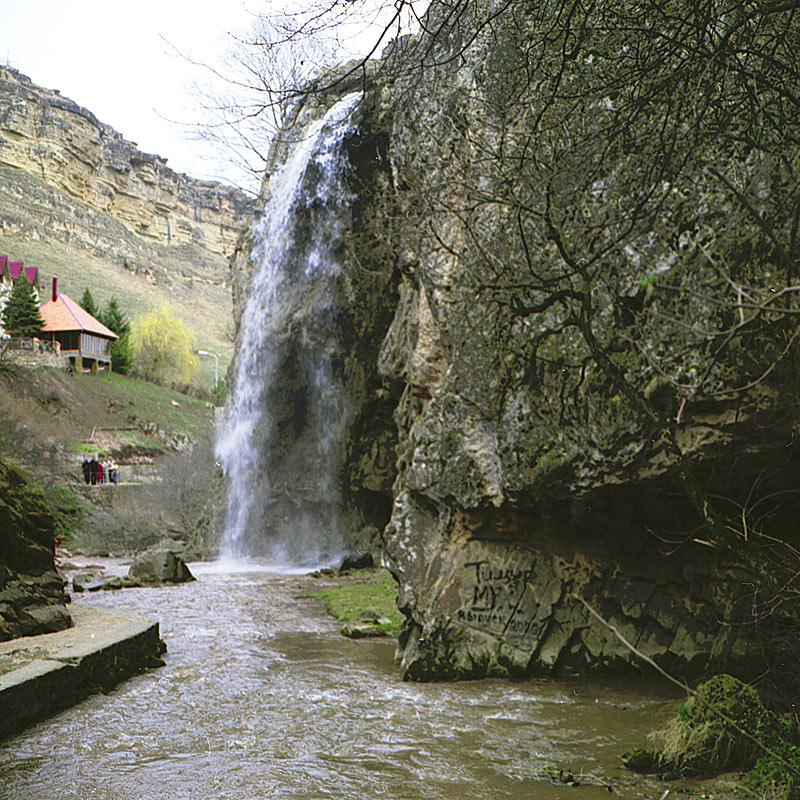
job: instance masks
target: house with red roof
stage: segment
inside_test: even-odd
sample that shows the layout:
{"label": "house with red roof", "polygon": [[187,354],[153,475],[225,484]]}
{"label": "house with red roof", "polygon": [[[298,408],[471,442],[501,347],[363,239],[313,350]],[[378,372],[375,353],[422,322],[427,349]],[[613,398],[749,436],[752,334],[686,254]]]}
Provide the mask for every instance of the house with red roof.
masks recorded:
{"label": "house with red roof", "polygon": [[111,359],[110,349],[114,340],[118,338],[116,334],[88,313],[75,301],[68,296],[57,292],[57,280],[54,276],[52,286],[52,298],[40,307],[40,312],[44,321],[42,339],[60,343],[62,354],[68,357],[70,364],[80,371],[88,368],[95,373],[99,367],[110,365]]}

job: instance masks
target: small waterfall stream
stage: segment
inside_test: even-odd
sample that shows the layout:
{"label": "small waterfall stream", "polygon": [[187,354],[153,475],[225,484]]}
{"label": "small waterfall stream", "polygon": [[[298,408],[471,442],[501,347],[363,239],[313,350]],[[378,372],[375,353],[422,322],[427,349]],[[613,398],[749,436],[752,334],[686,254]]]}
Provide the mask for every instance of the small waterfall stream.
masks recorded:
{"label": "small waterfall stream", "polygon": [[221,555],[234,558],[258,557],[274,563],[306,565],[333,560],[343,549],[344,536],[339,518],[338,471],[347,412],[345,391],[334,370],[335,282],[342,268],[337,254],[352,198],[346,183],[347,160],[340,145],[353,126],[352,113],[362,95],[356,92],[343,98],[303,133],[283,167],[271,177],[266,209],[254,229],[253,265],[237,343],[236,368],[232,397],[215,447],[229,483],[225,533]]}

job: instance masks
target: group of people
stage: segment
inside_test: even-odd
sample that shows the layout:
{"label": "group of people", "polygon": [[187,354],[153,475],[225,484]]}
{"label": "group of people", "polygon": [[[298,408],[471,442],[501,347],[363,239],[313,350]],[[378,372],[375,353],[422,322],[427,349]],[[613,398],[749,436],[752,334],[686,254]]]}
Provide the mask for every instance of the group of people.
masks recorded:
{"label": "group of people", "polygon": [[98,456],[94,456],[89,460],[84,454],[82,464],[82,470],[85,483],[93,485],[102,484],[108,482],[118,484],[118,466],[110,456],[105,462],[101,461]]}

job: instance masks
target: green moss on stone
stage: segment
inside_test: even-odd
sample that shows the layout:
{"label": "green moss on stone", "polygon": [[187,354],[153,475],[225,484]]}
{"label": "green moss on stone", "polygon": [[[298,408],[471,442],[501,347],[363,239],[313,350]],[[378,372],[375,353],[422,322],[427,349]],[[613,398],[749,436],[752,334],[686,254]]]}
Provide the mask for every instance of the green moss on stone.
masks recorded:
{"label": "green moss on stone", "polygon": [[395,634],[399,632],[403,622],[403,617],[396,606],[397,586],[388,570],[371,570],[359,571],[358,575],[346,583],[312,592],[311,596],[323,601],[329,613],[339,622],[346,622],[368,611],[373,611],[377,614],[390,620],[390,624],[383,627],[388,633]]}
{"label": "green moss on stone", "polygon": [[[659,769],[669,775],[711,775],[732,770],[750,771],[745,780],[746,786],[759,792],[770,790],[770,797],[790,799],[800,797],[800,733],[796,719],[791,715],[780,716],[764,706],[756,689],[727,674],[721,674],[700,685],[695,695],[680,706],[676,716],[666,727],[651,736],[660,749],[654,751],[659,760]],[[628,755],[640,751],[630,751],[623,756],[623,762]]]}

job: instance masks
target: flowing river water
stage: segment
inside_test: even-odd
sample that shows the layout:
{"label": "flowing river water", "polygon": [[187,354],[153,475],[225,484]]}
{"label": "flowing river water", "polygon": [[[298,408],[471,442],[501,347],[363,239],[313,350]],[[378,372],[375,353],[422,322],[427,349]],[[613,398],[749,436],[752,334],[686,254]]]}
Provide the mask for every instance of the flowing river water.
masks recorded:
{"label": "flowing river water", "polygon": [[[117,607],[158,618],[168,647],[166,666],[130,679],[108,694],[96,695],[0,745],[0,799],[5,800],[258,800],[264,798],[361,800],[388,799],[543,798],[661,797],[664,786],[634,777],[620,768],[619,752],[644,743],[645,734],[674,713],[675,700],[666,687],[618,686],[595,682],[502,681],[420,684],[403,682],[393,662],[391,640],[350,640],[341,636],[319,601],[307,597],[320,583],[305,575],[280,574],[250,567],[210,563],[191,565],[198,582],[183,585],[76,596],[75,602]],[[547,775],[558,769],[571,772],[583,786],[548,781]],[[580,773],[608,778],[614,786],[586,785]]]}

